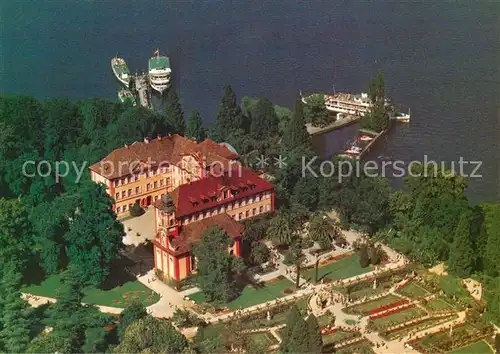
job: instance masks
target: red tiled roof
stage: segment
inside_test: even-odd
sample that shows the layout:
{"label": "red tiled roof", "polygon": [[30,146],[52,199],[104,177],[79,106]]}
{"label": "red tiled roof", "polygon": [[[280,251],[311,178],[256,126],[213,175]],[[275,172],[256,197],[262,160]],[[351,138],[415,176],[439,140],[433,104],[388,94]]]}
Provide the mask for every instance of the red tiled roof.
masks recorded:
{"label": "red tiled roof", "polygon": [[139,162],[152,166],[157,166],[162,163],[176,164],[180,162],[183,156],[191,154],[199,155],[198,157],[205,160],[208,165],[218,162],[227,169],[231,160],[238,158],[238,155],[230,151],[227,147],[220,145],[209,139],[199,143],[176,134],[170,136],[162,137],[145,142],[136,142],[130,145],[120,148],[114,150],[99,162],[91,166],[90,169],[95,172],[108,179],[112,179],[128,175],[139,170],[133,168],[138,166]]}
{"label": "red tiled roof", "polygon": [[233,239],[242,235],[244,228],[244,226],[232,218],[228,214],[224,213],[182,226],[179,236],[173,238],[172,243],[175,249],[175,253],[178,254],[189,252],[192,246],[199,243],[205,231],[212,227],[217,226],[227,233],[229,237]]}
{"label": "red tiled roof", "polygon": [[[215,207],[224,203],[240,199],[274,189],[273,185],[257,175],[249,169],[245,167],[240,167],[229,171],[221,176],[209,176],[200,180],[181,185],[174,190],[170,194],[176,209],[176,218]],[[224,190],[239,190],[237,195],[230,195],[223,203],[221,200]],[[215,194],[217,200],[205,202],[201,198],[211,196]],[[161,198],[153,204],[156,207],[161,209],[163,205]],[[243,187],[248,188],[243,191]]]}

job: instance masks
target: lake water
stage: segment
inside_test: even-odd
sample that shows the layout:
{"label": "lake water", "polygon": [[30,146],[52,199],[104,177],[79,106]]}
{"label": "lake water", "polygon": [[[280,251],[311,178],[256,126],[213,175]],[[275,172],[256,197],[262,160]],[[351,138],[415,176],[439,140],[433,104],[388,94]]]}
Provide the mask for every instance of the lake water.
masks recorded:
{"label": "lake water", "polygon": [[440,161],[481,160],[483,177],[471,180],[468,194],[474,202],[500,200],[499,138],[500,52],[498,43],[500,2],[488,1],[300,1],[294,0],[261,2],[198,0],[194,1],[84,0],[5,1],[0,5],[2,36],[0,48],[0,92],[31,94],[39,98],[66,96],[73,99],[96,97],[116,98],[116,88],[110,68],[110,58],[117,55],[124,57],[133,71],[147,70],[147,61],[156,47],[171,57],[174,84],[179,90],[186,113],[199,108],[206,123],[213,122],[224,85],[230,82],[238,96],[265,96],[278,104],[292,106],[300,89],[304,92],[342,90],[357,92],[366,90],[368,80],[380,69],[385,75],[387,91],[394,101],[412,109],[411,125],[399,125],[373,153],[407,161],[414,159],[422,160],[425,155]]}

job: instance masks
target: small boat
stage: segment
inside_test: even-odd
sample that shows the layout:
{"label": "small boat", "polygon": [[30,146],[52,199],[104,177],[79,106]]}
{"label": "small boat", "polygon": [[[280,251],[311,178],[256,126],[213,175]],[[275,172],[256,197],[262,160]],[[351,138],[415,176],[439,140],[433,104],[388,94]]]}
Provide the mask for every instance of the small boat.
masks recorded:
{"label": "small boat", "polygon": [[345,153],[350,154],[357,155],[361,153],[362,149],[359,147],[354,145],[348,148],[349,149],[344,150]]}
{"label": "small boat", "polygon": [[115,57],[111,59],[111,66],[114,74],[118,81],[128,88],[129,86],[130,76],[130,72],[128,67],[124,59],[119,57]]}
{"label": "small boat", "polygon": [[130,103],[134,106],[136,106],[136,100],[134,96],[130,91],[126,89],[121,89],[123,90],[118,91],[118,96],[119,100],[123,103]]}
{"label": "small boat", "polygon": [[367,135],[364,135],[360,137],[360,140],[363,141],[369,141],[373,140],[373,138]]}
{"label": "small boat", "polygon": [[409,123],[410,121],[410,111],[409,109],[408,113],[404,113],[398,112],[396,113],[392,116],[390,118],[396,121],[402,122],[405,123]]}

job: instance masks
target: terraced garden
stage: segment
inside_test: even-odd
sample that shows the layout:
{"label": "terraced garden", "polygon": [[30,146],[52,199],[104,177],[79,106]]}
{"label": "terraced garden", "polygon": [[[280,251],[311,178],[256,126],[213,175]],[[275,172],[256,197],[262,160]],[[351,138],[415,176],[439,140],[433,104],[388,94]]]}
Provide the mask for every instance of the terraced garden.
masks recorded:
{"label": "terraced garden", "polygon": [[416,299],[425,297],[430,295],[430,293],[422,287],[415,282],[410,282],[410,283],[398,290],[397,293],[402,294],[400,295],[406,296],[412,299]]}
{"label": "terraced garden", "polygon": [[401,298],[394,295],[390,294],[383,297],[358,304],[344,309],[344,312],[349,313],[360,314],[367,315],[373,310],[382,306],[397,302],[401,300]]}
{"label": "terraced garden", "polygon": [[409,308],[399,312],[384,317],[378,318],[374,320],[370,320],[370,324],[371,322],[376,329],[376,330],[380,330],[386,328],[386,327],[403,323],[420,317],[426,315],[424,311],[417,307],[412,307],[414,308]]}
{"label": "terraced garden", "polygon": [[424,307],[429,310],[432,311],[452,310],[453,306],[447,302],[441,299],[437,298],[430,301],[424,304]]}

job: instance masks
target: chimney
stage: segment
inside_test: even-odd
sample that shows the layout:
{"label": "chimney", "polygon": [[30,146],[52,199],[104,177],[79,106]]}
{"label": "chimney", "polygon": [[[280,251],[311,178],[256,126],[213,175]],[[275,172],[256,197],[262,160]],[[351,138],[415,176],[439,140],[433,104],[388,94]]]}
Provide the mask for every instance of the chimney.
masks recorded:
{"label": "chimney", "polygon": [[158,134],[157,137],[158,140],[161,140],[162,138],[162,136]]}
{"label": "chimney", "polygon": [[126,147],[124,148],[128,148],[128,145],[127,144],[123,145]]}
{"label": "chimney", "polygon": [[149,139],[146,137],[145,136],[144,141],[146,144],[149,143]]}

